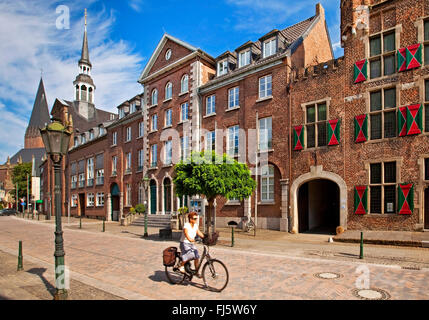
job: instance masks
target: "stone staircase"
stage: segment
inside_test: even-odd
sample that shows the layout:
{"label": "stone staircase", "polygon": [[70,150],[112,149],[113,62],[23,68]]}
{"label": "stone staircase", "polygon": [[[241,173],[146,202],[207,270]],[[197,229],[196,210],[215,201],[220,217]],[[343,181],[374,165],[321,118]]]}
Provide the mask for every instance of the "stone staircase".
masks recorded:
{"label": "stone staircase", "polygon": [[[169,229],[171,225],[170,221],[171,219],[171,215],[154,215],[148,214],[148,219],[147,226],[150,228],[155,228],[164,229],[168,228]],[[132,222],[131,225],[144,227],[144,215],[141,215]]]}

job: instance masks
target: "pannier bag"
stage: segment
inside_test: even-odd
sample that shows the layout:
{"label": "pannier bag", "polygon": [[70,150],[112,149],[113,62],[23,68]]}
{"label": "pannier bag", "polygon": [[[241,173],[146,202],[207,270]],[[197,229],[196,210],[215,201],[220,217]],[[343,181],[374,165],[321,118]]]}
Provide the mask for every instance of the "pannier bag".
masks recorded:
{"label": "pannier bag", "polygon": [[167,247],[163,252],[163,265],[169,267],[174,266],[175,263],[177,250],[178,250],[177,247]]}

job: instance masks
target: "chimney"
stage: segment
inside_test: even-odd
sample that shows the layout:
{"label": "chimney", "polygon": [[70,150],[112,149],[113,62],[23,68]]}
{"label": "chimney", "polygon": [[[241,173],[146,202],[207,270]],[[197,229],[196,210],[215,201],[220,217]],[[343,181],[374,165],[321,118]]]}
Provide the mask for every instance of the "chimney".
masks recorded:
{"label": "chimney", "polygon": [[325,11],[321,3],[317,3],[316,6],[316,15],[322,17],[320,18],[325,19]]}

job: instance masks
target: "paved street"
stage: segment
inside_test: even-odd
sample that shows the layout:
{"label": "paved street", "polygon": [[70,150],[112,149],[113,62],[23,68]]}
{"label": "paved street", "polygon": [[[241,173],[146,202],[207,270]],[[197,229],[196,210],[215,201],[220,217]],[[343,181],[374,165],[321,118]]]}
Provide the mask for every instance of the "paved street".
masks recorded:
{"label": "paved street", "polygon": [[[230,273],[230,281],[227,288],[221,293],[215,293],[204,290],[201,279],[194,279],[192,283],[185,287],[168,284],[162,264],[162,249],[178,243],[169,241],[144,240],[139,237],[126,237],[121,235],[68,228],[64,228],[66,264],[71,271],[71,279],[94,287],[117,297],[128,299],[199,299],[225,299],[229,300],[254,299],[282,300],[287,299],[360,299],[356,293],[366,284],[372,289],[382,290],[368,292],[360,290],[361,296],[372,298],[399,299],[422,299],[429,300],[429,269],[413,270],[385,264],[362,263],[355,260],[328,260],[316,255],[312,258],[271,250],[272,243],[266,252],[261,248],[229,248],[225,246],[217,246],[211,249],[212,255],[226,263]],[[46,274],[52,273],[54,245],[54,224],[25,220],[14,217],[0,217],[0,251],[16,255],[19,240],[23,240],[24,266],[29,261],[47,269]],[[419,255],[428,257],[429,249],[420,249]],[[0,281],[0,296],[4,287]]]}

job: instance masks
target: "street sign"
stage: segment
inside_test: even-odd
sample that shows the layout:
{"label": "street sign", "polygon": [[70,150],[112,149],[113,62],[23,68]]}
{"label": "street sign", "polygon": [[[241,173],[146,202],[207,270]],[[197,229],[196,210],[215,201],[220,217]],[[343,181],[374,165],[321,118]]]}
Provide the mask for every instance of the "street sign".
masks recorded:
{"label": "street sign", "polygon": [[21,205],[24,206],[27,204],[25,202],[21,202]]}
{"label": "street sign", "polygon": [[42,204],[43,202],[43,200],[36,200],[36,204]]}

